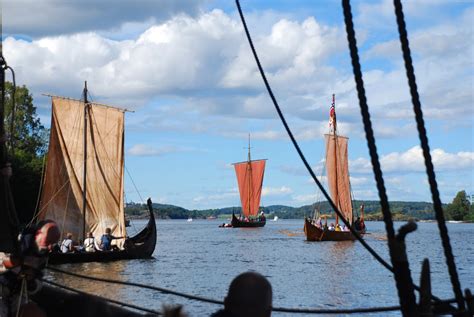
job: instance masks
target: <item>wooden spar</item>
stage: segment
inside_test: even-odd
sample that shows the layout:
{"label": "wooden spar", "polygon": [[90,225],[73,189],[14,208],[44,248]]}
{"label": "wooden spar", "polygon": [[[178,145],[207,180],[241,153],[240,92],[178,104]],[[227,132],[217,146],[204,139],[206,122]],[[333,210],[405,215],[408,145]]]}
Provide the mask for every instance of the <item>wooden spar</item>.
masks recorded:
{"label": "wooden spar", "polygon": [[83,131],[84,139],[84,147],[83,178],[83,241],[85,241],[86,235],[86,221],[87,191],[87,120],[89,105],[87,99],[87,81],[85,81],[84,92],[83,90],[84,102],[84,127]]}
{"label": "wooden spar", "polygon": [[[95,105],[101,106],[102,107],[111,108],[124,112],[129,112],[134,113],[135,111],[127,109],[128,108],[123,108],[116,106],[108,105],[95,102],[90,102],[93,103]],[[82,100],[61,96],[50,94],[44,93],[41,95],[53,98],[58,98],[75,101],[81,101],[82,103]]]}

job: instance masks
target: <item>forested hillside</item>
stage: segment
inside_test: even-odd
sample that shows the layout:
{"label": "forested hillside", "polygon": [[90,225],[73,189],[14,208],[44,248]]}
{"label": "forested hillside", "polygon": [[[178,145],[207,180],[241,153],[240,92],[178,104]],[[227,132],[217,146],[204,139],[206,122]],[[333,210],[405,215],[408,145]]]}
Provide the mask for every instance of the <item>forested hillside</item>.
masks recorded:
{"label": "forested hillside", "polygon": [[[161,204],[152,204],[157,218],[172,219],[187,219],[188,217],[204,219],[208,217],[227,217],[234,212],[238,215],[241,211],[241,207],[229,207],[216,209],[194,210],[189,210],[177,206]],[[323,202],[318,204],[301,206],[302,207],[292,207],[280,205],[265,206],[261,208],[265,213],[269,217],[277,216],[281,219],[301,219],[307,216],[313,215],[315,208],[319,209],[322,214],[332,214],[331,208],[327,202]],[[423,202],[394,202],[389,203],[395,220],[401,220],[411,218],[418,220],[425,220],[434,219],[434,213],[431,203]],[[379,201],[354,201],[355,209],[359,210],[361,205],[365,204],[365,217],[369,220],[381,220],[381,211]],[[141,204],[133,203],[128,203],[126,209],[126,214],[132,217],[141,217],[146,216],[146,206]]]}

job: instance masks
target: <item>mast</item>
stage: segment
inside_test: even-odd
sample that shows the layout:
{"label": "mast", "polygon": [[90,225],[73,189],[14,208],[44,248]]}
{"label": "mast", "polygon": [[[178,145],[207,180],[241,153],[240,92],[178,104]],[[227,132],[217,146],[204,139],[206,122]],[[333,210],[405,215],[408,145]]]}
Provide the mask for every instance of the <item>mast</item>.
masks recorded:
{"label": "mast", "polygon": [[[248,177],[248,188],[249,192],[248,197],[248,205],[250,209],[251,191],[252,189],[251,183],[252,181],[252,169],[251,165],[250,142],[250,134],[249,132],[248,139],[248,161],[247,166],[249,173],[250,177]],[[248,211],[250,214],[250,210]]]}
{"label": "mast", "polygon": [[83,169],[83,204],[82,208],[83,218],[83,241],[85,241],[86,231],[86,221],[87,191],[87,125],[88,109],[89,107],[87,97],[87,80],[85,83],[83,92],[84,102],[84,127],[83,131],[84,141],[84,151],[83,156],[84,154]]}
{"label": "mast", "polygon": [[[337,125],[336,121],[335,102],[335,94],[332,94],[332,107],[331,112],[333,128],[333,134],[335,146],[335,173],[335,177],[337,181],[337,175],[338,175],[337,171],[338,163],[337,154],[338,150],[336,144],[337,146],[337,136],[336,131]],[[340,210],[338,187],[336,184],[336,193],[337,201],[335,202],[338,209],[339,208]],[[338,224],[339,218],[337,214],[337,212],[335,216],[336,218],[336,225]]]}

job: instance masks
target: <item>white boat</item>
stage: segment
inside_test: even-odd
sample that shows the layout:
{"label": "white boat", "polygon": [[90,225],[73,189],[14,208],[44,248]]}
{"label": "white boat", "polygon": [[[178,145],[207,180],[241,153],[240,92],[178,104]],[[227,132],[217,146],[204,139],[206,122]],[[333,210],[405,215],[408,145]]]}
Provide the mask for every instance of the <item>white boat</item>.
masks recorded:
{"label": "white boat", "polygon": [[278,221],[279,217],[278,219],[278,216],[274,216],[273,222],[274,221]]}
{"label": "white boat", "polygon": [[187,220],[188,222],[192,222],[193,220],[190,216]]}

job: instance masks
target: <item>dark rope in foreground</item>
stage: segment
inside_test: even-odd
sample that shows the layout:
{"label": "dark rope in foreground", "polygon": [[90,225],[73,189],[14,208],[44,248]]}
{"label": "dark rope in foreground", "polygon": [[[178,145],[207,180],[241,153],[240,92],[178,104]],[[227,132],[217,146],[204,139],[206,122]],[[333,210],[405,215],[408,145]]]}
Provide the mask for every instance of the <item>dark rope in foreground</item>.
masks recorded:
{"label": "dark rope in foreground", "polygon": [[421,145],[425,162],[426,169],[434,206],[435,214],[439,229],[446,260],[454,294],[457,300],[458,308],[462,311],[465,307],[463,297],[454,259],[451,246],[447,228],[445,222],[440,196],[438,189],[429,147],[427,133],[425,128],[420,99],[418,94],[415,74],[410,51],[408,38],[402,5],[400,0],[394,0],[394,5],[401,45],[413,106]]}
{"label": "dark rope in foreground", "polygon": [[160,292],[165,294],[169,294],[193,300],[221,305],[223,305],[223,301],[220,301],[203,297],[192,295],[171,290],[159,287],[139,283],[131,282],[126,282],[115,280],[83,275],[75,273],[65,271],[54,267],[48,266],[47,269],[53,271],[65,274],[76,277],[97,281],[109,283],[122,285],[133,286],[152,290]]}
{"label": "dark rope in foreground", "polygon": [[12,106],[10,116],[11,114],[10,123],[10,154],[13,158],[14,152],[15,141],[14,134],[14,125],[16,106],[16,99],[15,101],[16,95],[16,78],[15,73],[12,67],[6,65],[5,69],[9,69],[11,73],[12,77],[12,82],[13,86],[12,89],[12,93],[10,97],[12,102]]}
{"label": "dark rope in foreground", "polygon": [[378,155],[367,102],[361,68],[359,60],[357,44],[354,27],[352,19],[350,0],[342,0],[347,36],[358,96],[361,113],[363,120],[366,137],[380,200],[383,217],[387,234],[389,253],[393,267],[393,271],[400,303],[402,307],[402,311],[404,316],[414,315],[416,308],[416,300],[414,292],[413,283],[405,254],[405,260],[400,260],[401,255],[398,249],[387,195]]}
{"label": "dark rope in foreground", "polygon": [[92,294],[75,289],[67,286],[50,281],[51,280],[42,279],[43,282],[47,283],[56,287],[62,288],[67,290],[73,292],[83,295],[90,296],[96,298],[96,299],[105,301],[121,306],[132,308],[136,310],[151,313],[157,315],[162,315],[162,313],[158,311],[152,310],[134,305],[122,302]]}
{"label": "dark rope in foreground", "polygon": [[[222,301],[215,300],[197,296],[182,293],[158,287],[138,283],[128,282],[83,275],[62,270],[54,267],[48,266],[47,269],[56,272],[84,279],[127,286],[131,286],[148,289],[189,299],[214,304],[223,305]],[[387,306],[385,307],[353,308],[354,309],[330,309],[294,308],[272,307],[272,311],[281,312],[316,314],[342,314],[363,313],[378,312],[395,311],[400,310],[400,306]],[[90,294],[79,291],[75,289],[71,289],[65,286],[53,282],[49,280],[44,280],[45,282],[68,289],[72,291],[89,295]],[[447,304],[455,302],[457,299],[451,299],[447,300],[443,300],[435,303],[435,307],[439,304]],[[130,304],[125,304],[94,295],[90,295],[125,306],[130,306]],[[137,306],[131,308],[140,309],[144,309]],[[160,313],[155,311],[149,311],[153,313]]]}

